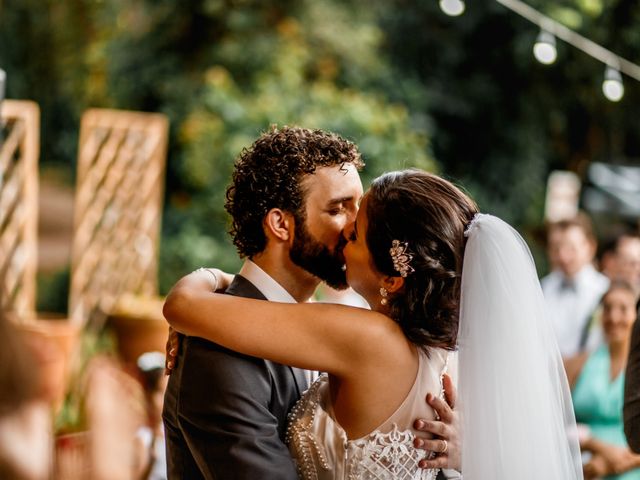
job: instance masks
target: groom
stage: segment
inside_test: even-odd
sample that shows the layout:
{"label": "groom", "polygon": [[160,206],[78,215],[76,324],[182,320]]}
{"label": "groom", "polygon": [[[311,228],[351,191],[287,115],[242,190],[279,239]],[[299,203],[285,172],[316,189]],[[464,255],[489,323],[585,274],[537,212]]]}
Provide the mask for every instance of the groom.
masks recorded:
{"label": "groom", "polygon": [[[236,163],[225,206],[232,218],[232,239],[245,262],[226,294],[283,302],[302,302],[308,300],[321,280],[336,288],[346,287],[342,253],[344,227],[355,219],[363,189],[357,171],[364,166],[356,146],[332,133],[285,127],[262,135],[249,149],[243,151]],[[308,372],[230,351],[211,342],[195,337],[183,337],[175,368],[170,378],[166,393],[163,415],[167,446],[168,474],[170,479],[297,479],[296,471],[284,441],[288,412],[309,384]],[[436,449],[432,441],[423,447]]]}

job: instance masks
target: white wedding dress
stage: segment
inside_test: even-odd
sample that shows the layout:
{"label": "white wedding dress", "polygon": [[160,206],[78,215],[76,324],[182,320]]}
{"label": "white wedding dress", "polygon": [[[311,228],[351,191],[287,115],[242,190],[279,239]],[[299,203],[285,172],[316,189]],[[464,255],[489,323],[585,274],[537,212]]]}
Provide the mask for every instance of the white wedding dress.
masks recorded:
{"label": "white wedding dress", "polygon": [[287,440],[291,454],[297,465],[299,477],[305,480],[369,480],[435,480],[438,471],[419,469],[418,462],[425,457],[425,451],[413,448],[414,431],[412,425],[416,418],[435,419],[435,413],[425,402],[426,393],[443,395],[442,376],[445,372],[455,378],[457,354],[438,348],[428,348],[428,354],[419,348],[419,365],[415,382],[403,402],[389,418],[369,434],[357,439],[348,439],[345,432],[335,419],[329,393],[329,383],[327,375],[322,375],[305,393],[290,413]]}

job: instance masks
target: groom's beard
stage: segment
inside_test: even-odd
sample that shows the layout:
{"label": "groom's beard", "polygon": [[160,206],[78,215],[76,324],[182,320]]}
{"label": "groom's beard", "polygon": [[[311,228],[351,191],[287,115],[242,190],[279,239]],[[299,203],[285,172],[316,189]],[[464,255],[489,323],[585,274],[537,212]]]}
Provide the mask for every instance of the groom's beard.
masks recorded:
{"label": "groom's beard", "polygon": [[297,222],[296,227],[294,241],[290,253],[290,257],[294,264],[295,264],[319,278],[333,288],[341,290],[347,288],[346,275],[342,268],[344,264],[344,260],[341,253],[344,242],[340,241],[333,252],[325,245],[314,238],[307,229],[306,224],[303,220],[302,222]]}

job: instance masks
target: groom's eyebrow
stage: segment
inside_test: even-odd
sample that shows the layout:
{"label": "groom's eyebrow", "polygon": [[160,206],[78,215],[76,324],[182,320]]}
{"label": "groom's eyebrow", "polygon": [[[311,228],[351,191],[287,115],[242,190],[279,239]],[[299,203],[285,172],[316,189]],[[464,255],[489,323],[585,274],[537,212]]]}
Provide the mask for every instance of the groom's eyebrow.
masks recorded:
{"label": "groom's eyebrow", "polygon": [[343,197],[334,199],[330,199],[328,203],[329,206],[337,205],[343,203],[350,202],[348,201],[353,201],[353,197],[351,196],[347,197]]}

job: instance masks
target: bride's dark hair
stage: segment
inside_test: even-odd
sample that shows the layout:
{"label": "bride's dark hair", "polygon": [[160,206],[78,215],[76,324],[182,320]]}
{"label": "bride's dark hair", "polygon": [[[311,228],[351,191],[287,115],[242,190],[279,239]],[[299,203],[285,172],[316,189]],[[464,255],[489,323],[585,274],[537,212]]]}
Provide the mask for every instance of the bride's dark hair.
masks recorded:
{"label": "bride's dark hair", "polygon": [[464,229],[478,211],[476,203],[453,184],[440,177],[423,171],[411,169],[402,171],[387,173],[374,180],[367,196],[367,213],[368,226],[366,240],[377,270],[389,276],[399,276],[393,265],[390,249],[393,241],[407,242],[409,251],[413,256],[409,264],[415,271],[406,276],[403,290],[388,298],[390,316],[398,322],[409,340],[418,345],[438,346],[451,349],[455,348],[458,328],[461,273],[465,242]]}

